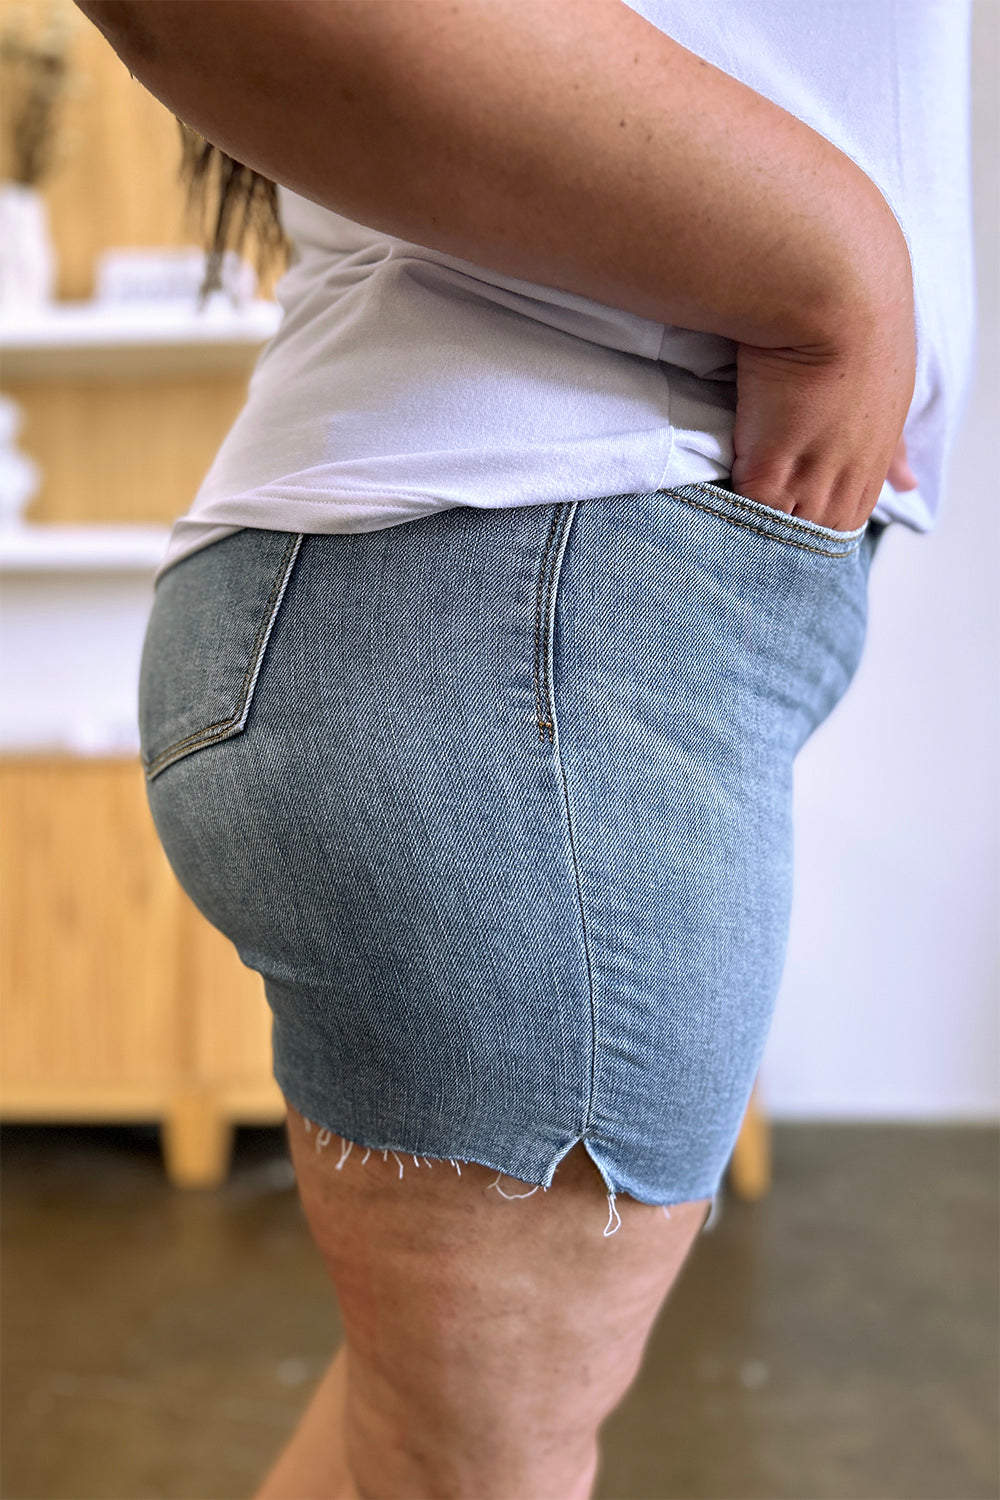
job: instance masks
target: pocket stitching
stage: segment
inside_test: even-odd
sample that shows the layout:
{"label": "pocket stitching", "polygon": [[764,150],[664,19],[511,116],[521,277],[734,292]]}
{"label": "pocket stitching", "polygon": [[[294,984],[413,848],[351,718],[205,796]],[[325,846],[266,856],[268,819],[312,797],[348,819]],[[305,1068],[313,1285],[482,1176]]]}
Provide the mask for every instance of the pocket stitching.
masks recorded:
{"label": "pocket stitching", "polygon": [[550,659],[554,629],[554,612],[557,583],[569,530],[579,504],[579,500],[556,503],[543,553],[537,588],[534,636],[534,680],[537,724],[540,739],[555,743],[555,716],[552,691]]}
{"label": "pocket stitching", "polygon": [[[849,556],[858,549],[866,527],[860,528],[851,546],[842,550],[812,546],[796,537],[781,534],[780,528],[782,524],[792,526],[801,525],[795,518],[786,516],[783,512],[775,511],[775,516],[785,518],[776,522],[778,529],[774,531],[755,525],[751,521],[712,507],[676,490],[666,492],[687,504],[763,536],[822,556],[841,557]],[[729,496],[727,491],[727,499],[731,498],[733,504],[738,504],[745,498],[735,495]],[[852,534],[845,532],[845,537]]]}
{"label": "pocket stitching", "polygon": [[225,720],[217,721],[174,742],[148,761],[142,756],[147,782],[152,780],[175,761],[196,750],[229,737],[239,731],[246,721],[269,638],[277,617],[296,560],[306,533],[297,533],[282,560],[265,607],[266,613],[246,671],[236,712]]}

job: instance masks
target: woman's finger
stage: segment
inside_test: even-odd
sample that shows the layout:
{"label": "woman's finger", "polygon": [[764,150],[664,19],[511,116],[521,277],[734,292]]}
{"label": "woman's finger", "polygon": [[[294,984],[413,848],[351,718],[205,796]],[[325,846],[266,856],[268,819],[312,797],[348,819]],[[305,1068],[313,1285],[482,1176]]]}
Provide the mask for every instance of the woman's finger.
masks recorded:
{"label": "woman's finger", "polygon": [[901,435],[886,478],[894,490],[900,493],[918,488],[919,482],[909,465],[905,441]]}

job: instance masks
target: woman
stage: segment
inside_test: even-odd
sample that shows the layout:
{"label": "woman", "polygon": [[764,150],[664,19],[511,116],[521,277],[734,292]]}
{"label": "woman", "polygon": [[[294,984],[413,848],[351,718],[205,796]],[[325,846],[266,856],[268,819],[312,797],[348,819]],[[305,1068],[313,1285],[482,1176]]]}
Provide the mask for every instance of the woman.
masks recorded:
{"label": "woman", "polygon": [[870,561],[889,523],[930,531],[968,376],[971,320],[966,134],[968,18],[964,6],[865,4],[768,0],[587,0],[490,0],[255,0],[254,4],[78,0],[144,86],[248,172],[232,181],[278,206],[293,252],[277,292],[285,320],[257,363],[246,402],[190,509],[174,526],[147,632],[138,705],[150,804],[165,850],[186,891],[264,978],[299,1193],[345,1320],[346,1339],[257,1500],[409,1496],[584,1500],[595,1484],[599,1426],[631,1385],[652,1323],[709,1213],[748,1102],[781,976],[791,895],[791,792],[794,755],[845,693],[862,655]]}

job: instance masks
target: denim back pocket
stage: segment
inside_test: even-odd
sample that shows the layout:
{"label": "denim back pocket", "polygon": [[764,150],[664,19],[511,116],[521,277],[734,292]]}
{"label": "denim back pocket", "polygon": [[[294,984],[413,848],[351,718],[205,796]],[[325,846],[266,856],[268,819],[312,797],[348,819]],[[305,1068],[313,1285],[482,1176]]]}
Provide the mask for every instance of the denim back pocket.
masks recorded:
{"label": "denim back pocket", "polygon": [[177,760],[243,731],[270,637],[305,534],[246,527],[180,560],[159,578],[143,642],[138,689],[138,719],[141,761],[149,783]]}

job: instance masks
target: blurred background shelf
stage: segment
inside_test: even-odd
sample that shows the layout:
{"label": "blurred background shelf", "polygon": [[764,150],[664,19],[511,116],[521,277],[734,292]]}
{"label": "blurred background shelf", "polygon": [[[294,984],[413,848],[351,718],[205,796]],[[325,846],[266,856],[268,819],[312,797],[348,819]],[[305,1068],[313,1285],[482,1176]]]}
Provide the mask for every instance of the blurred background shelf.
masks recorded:
{"label": "blurred background shelf", "polygon": [[147,571],[156,568],[165,552],[170,532],[170,527],[135,525],[25,525],[0,528],[0,575],[76,571]]}
{"label": "blurred background shelf", "polygon": [[139,750],[136,711],[139,666],[145,626],[153,600],[153,575],[166,549],[170,528],[151,525],[25,525],[0,528],[0,751],[22,753],[66,752],[84,755],[137,755]]}
{"label": "blurred background shelf", "polygon": [[103,303],[92,300],[55,302],[43,312],[17,314],[6,311],[0,316],[0,378],[4,385],[64,380],[102,382],[217,375],[249,375],[262,345],[278,330],[283,314],[278,302],[257,298],[238,310],[224,298],[212,297],[201,313],[194,307],[155,302]]}

